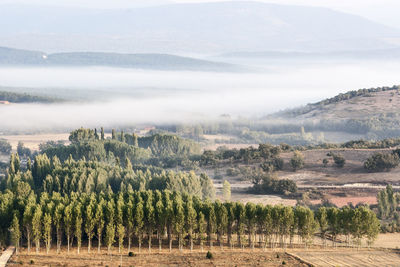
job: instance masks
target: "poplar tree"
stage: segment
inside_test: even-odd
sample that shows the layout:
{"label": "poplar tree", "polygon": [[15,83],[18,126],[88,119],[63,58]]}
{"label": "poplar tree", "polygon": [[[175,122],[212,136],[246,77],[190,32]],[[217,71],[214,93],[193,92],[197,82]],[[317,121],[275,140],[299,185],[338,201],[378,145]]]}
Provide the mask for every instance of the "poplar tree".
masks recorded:
{"label": "poplar tree", "polygon": [[101,140],[104,140],[105,138],[104,132],[104,128],[102,126],[101,129]]}
{"label": "poplar tree", "polygon": [[186,204],[185,214],[186,222],[186,228],[189,235],[190,249],[192,252],[193,248],[193,233],[196,228],[196,223],[197,215],[196,211],[193,206],[193,201],[191,196],[189,196],[187,201]]}
{"label": "poplar tree", "polygon": [[123,222],[124,222],[123,219],[124,201],[122,193],[118,194],[117,207],[116,221],[117,229],[118,241],[119,253],[121,253],[121,249],[123,248],[123,243],[125,235],[125,228]]}
{"label": "poplar tree", "polygon": [[322,207],[320,208],[319,208],[316,214],[316,218],[318,222],[320,231],[322,235],[323,239],[323,244],[325,248],[326,246],[326,234],[328,230],[329,225],[328,220],[328,216],[326,207]]}
{"label": "poplar tree", "polygon": [[164,214],[165,223],[166,223],[167,232],[169,247],[170,252],[172,249],[172,227],[174,212],[173,208],[173,204],[171,200],[171,195],[170,191],[164,191],[163,194]]}
{"label": "poplar tree", "polygon": [[112,140],[116,140],[116,136],[115,129],[112,129]]}
{"label": "poplar tree", "polygon": [[207,238],[209,242],[209,247],[212,248],[213,246],[213,236],[212,236],[215,231],[216,227],[216,217],[214,208],[212,204],[208,201],[207,201],[204,206],[204,211],[206,216],[207,224]]}
{"label": "poplar tree", "polygon": [[149,251],[151,251],[152,239],[155,223],[155,212],[153,204],[153,195],[151,191],[146,191],[144,192],[145,200],[144,209],[144,213],[145,227],[147,231],[148,239],[148,247]]}
{"label": "poplar tree", "polygon": [[67,250],[69,254],[70,249],[71,239],[73,232],[73,218],[74,220],[73,213],[73,207],[71,202],[69,205],[65,207],[64,214],[64,222],[65,232],[67,239]]}
{"label": "poplar tree", "polygon": [[178,237],[178,246],[180,251],[181,251],[183,247],[182,243],[183,241],[184,225],[185,221],[184,210],[183,206],[182,199],[179,193],[175,193],[173,202],[174,204],[174,213],[173,226],[174,230]]}
{"label": "poplar tree", "polygon": [[98,241],[98,252],[100,252],[101,248],[101,243],[104,226],[105,223],[104,218],[104,211],[103,213],[104,205],[104,200],[102,199],[100,199],[96,209],[95,217],[96,233]]}
{"label": "poplar tree", "polygon": [[20,245],[21,233],[20,229],[20,225],[18,217],[18,211],[14,212],[13,218],[10,230],[11,232],[11,238],[15,246],[16,250],[16,254],[18,254]]}
{"label": "poplar tree", "polygon": [[61,203],[60,203],[56,206],[54,214],[54,223],[56,230],[57,248],[57,253],[59,253],[61,248],[62,236],[62,221],[64,214],[63,215],[64,209],[64,205]]}
{"label": "poplar tree", "polygon": [[26,236],[28,249],[28,253],[30,253],[31,245],[31,237],[33,229],[33,225],[32,224],[33,220],[33,216],[35,208],[35,204],[31,203],[28,203],[25,208],[23,215],[23,225],[25,229]]}
{"label": "poplar tree", "polygon": [[91,248],[92,244],[92,240],[94,235],[94,230],[96,222],[95,213],[95,204],[94,199],[91,199],[90,203],[86,206],[85,219],[85,230],[88,240],[88,252],[90,253]]}
{"label": "poplar tree", "polygon": [[156,199],[155,206],[155,219],[157,226],[157,236],[158,240],[159,250],[160,252],[162,249],[162,237],[164,233],[165,226],[164,207],[162,196],[161,192],[157,190],[156,192],[155,190],[155,201]]}
{"label": "poplar tree", "polygon": [[202,211],[199,211],[198,216],[198,227],[197,225],[198,232],[198,236],[201,249],[202,253],[203,251],[203,246],[204,234],[206,230],[206,224],[205,217]]}
{"label": "poplar tree", "polygon": [[128,241],[128,253],[130,252],[131,248],[133,231],[134,223],[134,209],[133,198],[130,196],[129,195],[129,199],[125,206],[126,206],[125,220],[126,230]]}
{"label": "poplar tree", "polygon": [[224,199],[227,203],[228,202],[231,200],[231,186],[230,184],[226,179],[223,184],[223,193]]}
{"label": "poplar tree", "polygon": [[218,200],[214,203],[214,208],[216,216],[216,224],[217,240],[221,248],[222,250],[223,248],[223,237],[226,231],[228,220],[228,216],[227,211],[224,205]]}
{"label": "poplar tree", "polygon": [[42,234],[41,228],[42,224],[42,209],[40,205],[38,204],[37,204],[34,211],[32,221],[33,233],[33,237],[35,244],[36,249],[36,253],[39,253],[40,247],[40,241]]}
{"label": "poplar tree", "polygon": [[139,252],[141,252],[142,238],[142,233],[144,225],[144,219],[143,202],[139,195],[139,198],[137,202],[136,203],[135,213],[134,222],[134,232],[138,239],[138,244]]}
{"label": "poplar tree", "polygon": [[108,254],[110,254],[112,245],[114,244],[115,240],[115,227],[113,223],[108,223],[106,227],[106,232],[105,239],[108,251]]}
{"label": "poplar tree", "polygon": [[43,219],[43,233],[44,239],[46,246],[46,254],[48,254],[50,250],[51,246],[52,234],[52,216],[48,213],[46,212]]}
{"label": "poplar tree", "polygon": [[78,255],[80,252],[81,245],[82,239],[82,226],[83,222],[82,213],[82,207],[81,203],[79,203],[75,205],[74,212],[75,220],[74,224],[75,228],[75,232],[74,233],[77,240],[77,249]]}
{"label": "poplar tree", "polygon": [[256,207],[254,203],[252,203],[248,202],[245,207],[245,211],[246,221],[248,231],[249,247],[251,247],[253,250],[254,248],[254,236],[256,220]]}
{"label": "poplar tree", "polygon": [[235,221],[234,204],[231,202],[227,202],[225,203],[224,203],[227,213],[227,234],[228,244],[231,249],[233,248],[232,235],[234,230],[233,228]]}
{"label": "poplar tree", "polygon": [[239,247],[240,247],[243,249],[242,237],[244,230],[245,216],[246,218],[245,212],[245,208],[243,204],[239,202],[236,202],[235,206],[235,210],[236,228],[237,238]]}

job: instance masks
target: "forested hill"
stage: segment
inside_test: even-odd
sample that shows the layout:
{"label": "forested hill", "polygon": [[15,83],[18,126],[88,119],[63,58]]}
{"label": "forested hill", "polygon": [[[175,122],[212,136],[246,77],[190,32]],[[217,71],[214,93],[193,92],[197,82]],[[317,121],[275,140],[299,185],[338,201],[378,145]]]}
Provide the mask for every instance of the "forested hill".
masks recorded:
{"label": "forested hill", "polygon": [[63,100],[59,98],[52,97],[46,96],[33,95],[28,93],[18,93],[6,91],[0,91],[0,101],[7,101],[11,103],[47,103],[62,102]]}
{"label": "forested hill", "polygon": [[312,118],[317,119],[321,117],[337,118],[338,119],[362,118],[366,115],[370,114],[375,116],[385,114],[397,112],[398,107],[400,107],[400,93],[399,95],[400,86],[395,85],[391,87],[381,87],[355,90],[340,94],[330,98],[314,103],[309,104],[303,107],[286,110],[271,115],[272,117],[289,118],[299,118],[303,119]]}
{"label": "forested hill", "polygon": [[126,54],[112,53],[90,52],[80,52],[62,53],[46,54],[45,52],[24,50],[0,47],[0,65],[56,66],[102,66],[132,68],[150,69],[167,70],[184,70],[219,71],[238,71],[241,67],[225,63],[216,62],[167,54]]}

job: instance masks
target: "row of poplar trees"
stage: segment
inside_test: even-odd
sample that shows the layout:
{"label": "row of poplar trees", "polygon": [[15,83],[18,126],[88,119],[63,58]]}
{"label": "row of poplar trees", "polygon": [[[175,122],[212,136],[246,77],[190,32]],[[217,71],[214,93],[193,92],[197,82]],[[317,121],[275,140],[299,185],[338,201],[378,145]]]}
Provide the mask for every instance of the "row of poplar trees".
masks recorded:
{"label": "row of poplar trees", "polygon": [[129,193],[72,194],[68,195],[42,193],[38,198],[32,191],[27,198],[18,193],[7,190],[0,194],[0,237],[3,242],[12,241],[18,249],[22,244],[30,251],[33,244],[37,253],[43,243],[48,253],[55,241],[58,253],[64,243],[69,253],[73,245],[79,254],[84,242],[90,253],[95,240],[99,253],[102,246],[106,246],[109,253],[116,242],[120,253],[126,245],[129,252],[136,245],[140,251],[143,244],[147,244],[150,251],[155,238],[161,251],[165,241],[170,251],[174,243],[181,251],[186,245],[191,251],[195,244],[202,248],[205,244],[211,248],[215,242],[218,246],[261,248],[292,245],[296,236],[306,246],[311,244],[316,233],[321,235],[326,246],[326,237],[330,237],[334,246],[339,235],[354,239],[359,246],[363,238],[367,238],[369,244],[373,242],[379,231],[379,223],[374,212],[363,206],[353,209],[346,207],[341,209],[322,207],[314,213],[311,209],[301,206],[292,207],[280,205],[274,206],[250,203],[210,201],[166,190],[162,191],[137,191]]}

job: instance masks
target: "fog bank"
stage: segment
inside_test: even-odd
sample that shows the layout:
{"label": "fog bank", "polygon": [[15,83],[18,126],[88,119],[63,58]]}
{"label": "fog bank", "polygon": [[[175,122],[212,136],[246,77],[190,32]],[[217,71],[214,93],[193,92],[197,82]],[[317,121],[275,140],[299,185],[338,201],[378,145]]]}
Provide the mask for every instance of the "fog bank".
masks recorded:
{"label": "fog bank", "polygon": [[[58,89],[70,89],[75,92],[95,91],[86,102],[43,105],[35,104],[22,104],[0,105],[0,131],[23,129],[47,129],[103,126],[132,125],[140,123],[156,123],[189,122],[197,120],[218,118],[220,114],[230,114],[234,116],[260,116],[287,108],[291,108],[333,96],[339,93],[357,89],[398,84],[398,71],[400,63],[365,62],[358,64],[330,64],[281,66],[267,67],[266,71],[258,73],[221,73],[150,71],[126,69],[102,68],[0,68],[0,86],[30,87],[32,92],[39,91],[45,88],[53,88],[56,96]],[[107,100],[96,98],[97,93],[97,89],[107,94]]]}

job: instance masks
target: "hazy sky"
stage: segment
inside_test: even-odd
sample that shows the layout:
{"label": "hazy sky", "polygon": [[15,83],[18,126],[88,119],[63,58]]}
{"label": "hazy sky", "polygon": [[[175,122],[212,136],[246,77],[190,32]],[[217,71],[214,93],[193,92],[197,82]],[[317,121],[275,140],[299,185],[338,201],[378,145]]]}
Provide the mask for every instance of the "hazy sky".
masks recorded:
{"label": "hazy sky", "polygon": [[[259,1],[272,3],[315,6],[327,7],[345,12],[356,14],[387,25],[400,28],[400,16],[398,16],[398,12],[400,9],[400,1],[396,0],[259,0]],[[0,0],[0,4],[21,3],[32,5],[70,6],[73,7],[100,8],[125,8],[147,6],[156,5],[156,4],[205,2],[215,2],[221,0],[138,0]],[[235,1],[244,1],[242,0],[232,0]]]}

